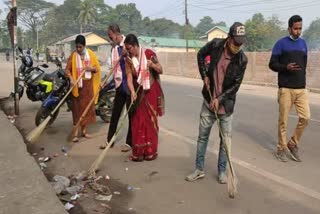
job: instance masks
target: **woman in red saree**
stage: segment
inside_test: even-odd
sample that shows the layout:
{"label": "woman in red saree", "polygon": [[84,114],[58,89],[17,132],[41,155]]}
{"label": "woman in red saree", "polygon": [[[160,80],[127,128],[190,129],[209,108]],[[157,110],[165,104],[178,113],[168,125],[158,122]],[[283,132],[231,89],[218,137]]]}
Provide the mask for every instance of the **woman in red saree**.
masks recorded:
{"label": "woman in red saree", "polygon": [[158,134],[159,130],[158,121],[158,116],[162,116],[164,113],[164,98],[160,83],[159,74],[162,74],[162,67],[158,61],[155,53],[151,50],[140,47],[136,35],[130,34],[126,36],[124,43],[129,55],[126,59],[126,67],[128,86],[131,93],[131,100],[136,107],[132,116],[132,153],[131,160],[135,161],[152,160],[156,159],[158,155],[157,151],[158,147]]}

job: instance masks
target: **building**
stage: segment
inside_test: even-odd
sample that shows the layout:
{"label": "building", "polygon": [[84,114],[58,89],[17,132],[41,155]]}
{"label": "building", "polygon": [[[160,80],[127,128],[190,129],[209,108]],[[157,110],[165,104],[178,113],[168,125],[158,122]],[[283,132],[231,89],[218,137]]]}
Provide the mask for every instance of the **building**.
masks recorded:
{"label": "building", "polygon": [[[143,47],[148,47],[156,51],[157,52],[186,52],[186,40],[184,39],[169,38],[159,37],[140,36],[138,37],[139,41]],[[188,40],[188,47],[189,47],[188,51],[190,52],[194,52],[200,49],[205,43],[205,42],[198,40]]]}
{"label": "building", "polygon": [[[106,62],[107,60],[107,53],[111,53],[111,46],[108,41],[96,34],[92,32],[88,32],[82,34],[86,39],[86,46],[95,52],[101,62]],[[51,47],[51,52],[54,51],[57,56],[61,56],[61,53],[64,52],[66,57],[68,57],[75,48],[75,42],[74,44],[75,38],[80,34],[76,34],[71,36],[70,36],[59,41],[54,44],[54,49],[53,51]]]}
{"label": "building", "polygon": [[214,26],[214,27],[207,31],[205,35],[199,38],[202,39],[204,41],[210,41],[215,38],[227,38],[229,30],[229,28],[225,26]]}

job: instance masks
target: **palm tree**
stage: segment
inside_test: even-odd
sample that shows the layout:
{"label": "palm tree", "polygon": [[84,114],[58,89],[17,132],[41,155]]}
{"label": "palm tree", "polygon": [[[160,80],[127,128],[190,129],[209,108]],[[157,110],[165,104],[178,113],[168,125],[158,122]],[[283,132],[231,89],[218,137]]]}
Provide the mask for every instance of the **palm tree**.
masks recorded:
{"label": "palm tree", "polygon": [[80,25],[80,34],[81,34],[83,30],[83,25],[84,27],[87,25],[91,23],[94,23],[95,21],[96,10],[94,5],[91,0],[85,0],[81,3],[80,8],[80,13],[78,17],[78,18]]}

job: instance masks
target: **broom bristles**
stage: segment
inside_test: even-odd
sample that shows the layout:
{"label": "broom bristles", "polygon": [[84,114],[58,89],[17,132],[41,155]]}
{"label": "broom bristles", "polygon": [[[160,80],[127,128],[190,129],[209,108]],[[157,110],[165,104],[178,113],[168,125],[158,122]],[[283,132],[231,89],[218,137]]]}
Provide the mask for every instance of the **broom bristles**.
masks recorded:
{"label": "broom bristles", "polygon": [[44,129],[45,129],[51,118],[51,116],[48,116],[43,122],[29,133],[28,134],[26,137],[26,138],[28,142],[33,143],[39,138]]}
{"label": "broom bristles", "polygon": [[88,173],[90,174],[88,175],[94,175],[96,171],[97,170],[104,159],[104,157],[105,157],[108,150],[111,146],[112,142],[110,140],[110,143],[108,143],[106,148],[102,151],[98,157],[94,162],[89,169]]}
{"label": "broom bristles", "polygon": [[[126,112],[126,113],[118,126],[116,131],[112,138],[111,138],[110,142],[106,142],[107,146],[100,154],[96,160],[95,160],[91,166],[88,171],[89,175],[95,175],[96,170],[97,170],[104,159],[108,150],[111,146],[115,140],[119,132],[122,128],[124,124],[124,120],[127,116],[133,104],[132,102],[129,107]],[[137,94],[141,86],[140,84],[136,91]]]}
{"label": "broom bristles", "polygon": [[232,166],[227,168],[227,185],[228,193],[230,198],[234,198],[237,192],[238,192],[237,187],[238,181],[233,171],[233,174],[231,171]]}

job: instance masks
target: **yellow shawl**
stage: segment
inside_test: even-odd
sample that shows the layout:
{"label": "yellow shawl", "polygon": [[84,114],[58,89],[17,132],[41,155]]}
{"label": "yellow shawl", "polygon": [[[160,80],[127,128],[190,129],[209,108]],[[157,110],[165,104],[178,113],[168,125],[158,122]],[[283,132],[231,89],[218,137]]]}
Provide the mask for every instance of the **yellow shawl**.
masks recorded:
{"label": "yellow shawl", "polygon": [[[99,90],[101,79],[101,68],[97,58],[93,51],[89,49],[87,49],[90,57],[90,67],[96,67],[96,72],[94,73],[92,73],[92,77],[91,79],[93,82],[93,89],[94,97],[98,92],[99,94]],[[72,76],[75,81],[78,78],[77,69],[76,63],[77,53],[75,50],[72,55]],[[78,84],[77,84],[72,91],[72,93],[74,97],[78,97],[79,96],[78,89]],[[95,105],[98,101],[98,95],[95,101]],[[82,62],[82,66],[85,67],[84,62]]]}

